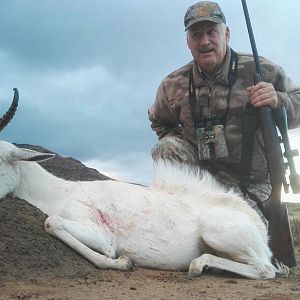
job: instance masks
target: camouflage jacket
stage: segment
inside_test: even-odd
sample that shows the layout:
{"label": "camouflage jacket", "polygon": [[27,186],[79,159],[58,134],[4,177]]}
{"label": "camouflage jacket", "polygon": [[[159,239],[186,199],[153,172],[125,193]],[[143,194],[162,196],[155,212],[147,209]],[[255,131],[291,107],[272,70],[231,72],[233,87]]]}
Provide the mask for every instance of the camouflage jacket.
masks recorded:
{"label": "camouflage jacket", "polygon": [[[245,106],[249,99],[249,95],[246,88],[253,85],[255,70],[253,55],[238,53],[238,59],[237,78],[235,83],[232,87],[229,102],[227,98],[230,89],[227,77],[230,63],[231,50],[228,48],[224,64],[213,80],[209,83],[202,74],[195,61],[193,61],[170,74],[163,80],[158,89],[156,99],[154,105],[150,108],[148,113],[152,129],[155,130],[160,139],[166,136],[173,135],[181,137],[196,145],[196,135],[193,117],[189,101],[189,73],[192,67],[197,98],[197,101],[203,101],[204,108],[203,115],[207,118],[209,111],[211,116],[218,114],[226,114],[225,135],[229,154],[229,158],[215,160],[211,162],[214,166],[224,168],[238,173],[241,159],[241,147],[243,122]],[[275,88],[280,104],[284,106],[287,110],[289,128],[294,128],[300,125],[300,88],[294,85],[292,81],[286,76],[282,68],[264,58],[260,57],[261,69],[264,81],[272,83]],[[255,141],[254,148],[252,170],[252,175],[260,177],[267,175],[267,169],[262,132],[258,130]],[[209,95],[210,97],[210,108],[207,108],[207,101]]]}

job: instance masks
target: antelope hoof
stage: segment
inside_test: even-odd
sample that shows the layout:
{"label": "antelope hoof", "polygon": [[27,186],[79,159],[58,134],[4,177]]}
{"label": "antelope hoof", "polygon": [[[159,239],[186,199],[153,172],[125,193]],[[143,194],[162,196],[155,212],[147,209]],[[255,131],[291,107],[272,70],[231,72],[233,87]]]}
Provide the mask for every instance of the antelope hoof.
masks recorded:
{"label": "antelope hoof", "polygon": [[199,266],[199,265],[196,260],[193,260],[190,265],[189,267],[188,276],[190,279],[195,277],[200,276],[203,270],[203,266]]}
{"label": "antelope hoof", "polygon": [[127,271],[131,271],[133,270],[133,266],[132,262],[130,258],[126,256],[121,256],[118,258],[120,269],[120,270]]}

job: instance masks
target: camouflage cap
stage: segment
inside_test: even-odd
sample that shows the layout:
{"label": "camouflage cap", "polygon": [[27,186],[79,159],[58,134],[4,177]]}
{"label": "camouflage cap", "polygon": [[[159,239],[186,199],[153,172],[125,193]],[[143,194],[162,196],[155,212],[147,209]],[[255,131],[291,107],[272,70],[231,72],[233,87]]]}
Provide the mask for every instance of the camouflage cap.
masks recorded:
{"label": "camouflage cap", "polygon": [[226,24],[226,19],[218,4],[214,2],[208,1],[201,1],[193,5],[188,8],[184,18],[185,31],[187,31],[192,25],[201,21],[209,21],[217,23],[222,23]]}

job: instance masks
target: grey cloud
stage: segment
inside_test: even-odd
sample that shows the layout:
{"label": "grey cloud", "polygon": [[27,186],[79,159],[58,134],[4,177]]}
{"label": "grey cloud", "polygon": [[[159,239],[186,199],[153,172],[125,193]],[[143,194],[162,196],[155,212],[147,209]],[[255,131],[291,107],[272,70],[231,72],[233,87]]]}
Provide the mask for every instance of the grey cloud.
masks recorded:
{"label": "grey cloud", "polygon": [[[20,1],[5,1],[0,2],[0,48],[10,54],[22,64],[27,64],[26,68],[52,68],[77,67],[81,65],[102,64],[115,70],[119,66],[120,72],[124,72],[124,66],[130,69],[134,69],[141,65],[143,60],[149,69],[156,59],[156,55],[164,55],[168,53],[161,53],[161,45],[160,41],[163,35],[168,35],[169,28],[165,24],[173,17],[170,11],[164,12],[166,6],[158,1],[117,1],[72,1],[68,0],[56,1],[36,1],[32,0]],[[179,32],[183,30],[181,22],[173,31]],[[178,1],[174,1],[173,6],[178,6]],[[171,36],[178,39],[178,34]],[[173,48],[169,53],[175,53]]]}
{"label": "grey cloud", "polygon": [[[22,88],[20,88],[20,107],[11,128],[7,128],[7,136],[13,132],[16,136],[20,135],[23,141],[39,140],[44,145],[68,155],[78,156],[83,159],[90,157],[97,156],[104,158],[124,152],[136,150],[150,149],[154,141],[154,135],[149,128],[147,120],[147,104],[140,99],[145,100],[147,92],[131,86],[114,78],[102,67],[95,66],[89,69],[80,69],[71,71],[43,73],[36,86],[36,78],[29,76],[20,79],[21,86],[26,90],[26,94],[22,95]],[[6,130],[2,136],[6,139]],[[10,103],[6,100],[7,108]]]}

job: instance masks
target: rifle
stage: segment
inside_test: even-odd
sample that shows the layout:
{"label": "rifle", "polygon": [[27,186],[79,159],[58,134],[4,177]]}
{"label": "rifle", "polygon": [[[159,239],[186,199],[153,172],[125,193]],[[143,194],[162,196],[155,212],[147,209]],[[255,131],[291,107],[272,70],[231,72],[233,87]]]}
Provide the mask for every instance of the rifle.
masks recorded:
{"label": "rifle", "polygon": [[[290,183],[292,187],[293,193],[300,193],[300,185],[299,176],[296,172],[293,157],[299,153],[295,150],[291,150],[288,137],[287,130],[288,130],[286,112],[284,108],[279,105],[273,110],[266,106],[256,109],[259,119],[265,145],[267,164],[271,179],[272,191],[268,200],[263,203],[265,215],[269,223],[270,246],[274,257],[289,267],[296,266],[292,233],[291,232],[287,208],[286,204],[281,202],[281,193],[282,183],[286,192],[288,192],[288,185],[285,174],[288,167],[290,170]],[[263,81],[263,77],[260,68],[260,64],[248,11],[247,7],[246,0],[241,0],[243,8],[251,45],[256,68],[255,83]],[[281,142],[284,144],[285,152],[285,156],[289,162],[285,163],[280,144]],[[276,127],[277,126],[281,134],[280,139]],[[276,123],[275,126],[274,119]]]}

